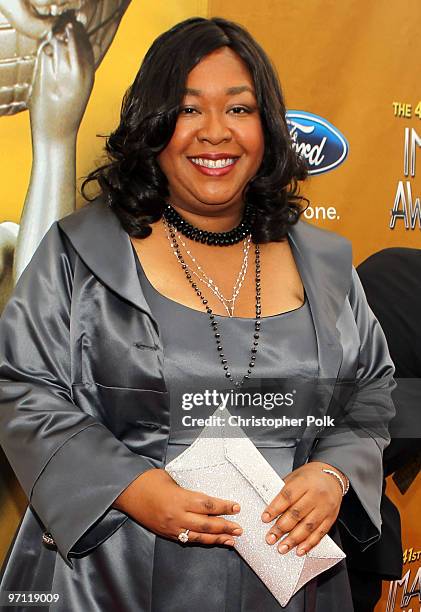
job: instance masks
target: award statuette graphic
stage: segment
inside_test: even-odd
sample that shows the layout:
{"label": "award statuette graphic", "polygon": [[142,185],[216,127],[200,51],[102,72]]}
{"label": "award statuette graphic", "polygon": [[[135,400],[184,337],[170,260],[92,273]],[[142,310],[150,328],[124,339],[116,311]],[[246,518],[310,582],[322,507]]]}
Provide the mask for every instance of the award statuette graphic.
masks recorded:
{"label": "award statuette graphic", "polygon": [[[18,278],[28,263],[42,238],[53,222],[74,210],[76,206],[76,144],[78,131],[93,87],[95,69],[99,66],[113,39],[130,0],[0,0],[0,113],[3,121],[14,121],[13,115],[28,109],[30,117],[33,156],[31,174],[19,226],[5,218],[5,210],[0,225],[0,314],[3,309]],[[2,451],[0,449],[0,523],[7,526],[8,533],[13,533],[27,502]],[[9,536],[0,538],[0,549],[9,546]]]}
{"label": "award statuette graphic", "polygon": [[128,5],[131,0],[75,0],[71,1],[55,0],[20,0],[0,0],[0,115],[7,115],[16,113],[28,108],[28,101],[30,96],[37,54],[44,32],[54,27],[54,23],[71,12],[85,27],[94,54],[95,68],[98,67],[113,39],[121,19]]}
{"label": "award statuette graphic", "polygon": [[[78,130],[92,90],[95,70],[101,62],[113,39],[130,0],[0,0],[0,116],[13,115],[27,109],[30,113],[33,156],[32,172],[15,245],[12,269],[10,269],[10,258],[0,257],[8,268],[0,270],[1,311],[7,298],[7,291],[17,280],[28,263],[42,238],[53,222],[76,210],[76,142]],[[10,252],[10,233],[0,233],[0,252],[7,248]],[[2,238],[3,234],[7,239],[7,246]]]}

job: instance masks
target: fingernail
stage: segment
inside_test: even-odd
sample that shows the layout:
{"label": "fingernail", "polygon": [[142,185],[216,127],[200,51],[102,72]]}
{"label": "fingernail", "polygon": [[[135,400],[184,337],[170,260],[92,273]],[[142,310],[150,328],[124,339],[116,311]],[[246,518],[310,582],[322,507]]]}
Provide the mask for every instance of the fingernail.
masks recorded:
{"label": "fingernail", "polygon": [[241,528],[237,528],[233,530],[233,534],[236,535],[240,535],[242,534],[242,530]]}
{"label": "fingernail", "polygon": [[275,543],[276,539],[276,538],[275,534],[272,533],[267,535],[266,540],[268,544],[272,544]]}
{"label": "fingernail", "polygon": [[239,504],[234,504],[232,510],[237,513],[240,512],[241,508]]}
{"label": "fingernail", "polygon": [[278,549],[281,554],[285,554],[289,550],[289,546],[286,544],[282,544]]}
{"label": "fingernail", "polygon": [[224,542],[226,543],[225,544],[230,546],[234,546],[235,543],[234,540],[228,540]]}
{"label": "fingernail", "polygon": [[297,549],[296,552],[297,556],[303,556],[305,554],[306,550],[305,548],[299,548],[301,549]]}
{"label": "fingernail", "polygon": [[264,512],[262,515],[262,520],[265,521],[269,520],[270,518],[270,514],[268,512]]}

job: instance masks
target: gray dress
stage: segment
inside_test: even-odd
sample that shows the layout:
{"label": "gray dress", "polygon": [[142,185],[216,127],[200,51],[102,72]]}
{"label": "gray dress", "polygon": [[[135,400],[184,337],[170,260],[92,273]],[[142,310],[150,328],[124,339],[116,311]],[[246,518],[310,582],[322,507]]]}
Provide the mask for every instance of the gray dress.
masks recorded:
{"label": "gray dress", "polygon": [[[183,545],[157,535],[155,549],[153,583],[153,612],[199,610],[203,612],[215,612],[215,608],[229,612],[250,612],[256,610],[267,612],[300,612],[304,610],[304,589],[294,596],[286,608],[282,608],[258,577],[234,549],[225,546]],[[136,257],[139,278],[144,294],[159,324],[164,348],[164,376],[170,396],[171,412],[171,426],[166,458],[166,464],[190,445],[201,430],[181,427],[182,406],[181,395],[187,392],[202,392],[206,389],[229,390],[229,385],[217,356],[214,340],[207,313],[184,306],[162,295],[151,284]],[[302,307],[292,311],[263,318],[253,380],[270,380],[297,376],[309,378],[316,377],[318,372],[317,343],[309,305],[307,299]],[[216,316],[224,347],[224,352],[235,380],[241,379],[247,367],[254,328],[254,319],[223,316]],[[251,427],[245,431],[279,475],[284,476],[292,470],[295,448],[295,438],[280,439],[280,435],[271,427]],[[205,597],[212,589],[212,598]],[[214,405],[207,414],[214,413]]]}

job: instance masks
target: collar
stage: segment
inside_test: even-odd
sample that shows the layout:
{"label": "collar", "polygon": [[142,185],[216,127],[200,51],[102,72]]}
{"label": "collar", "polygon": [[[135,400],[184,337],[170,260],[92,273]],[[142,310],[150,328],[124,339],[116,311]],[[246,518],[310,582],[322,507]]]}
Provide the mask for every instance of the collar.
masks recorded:
{"label": "collar", "polygon": [[154,319],[140,286],[137,273],[135,257],[129,236],[122,227],[118,218],[102,197],[98,197],[93,201],[77,211],[65,217],[59,221],[59,226],[66,235],[76,252],[88,268],[104,285],[136,307],[145,312]]}
{"label": "collar", "polygon": [[[336,324],[351,283],[352,255],[351,246],[348,240],[334,233],[318,228],[303,221],[300,221],[289,230],[289,238],[309,302],[316,331],[319,355],[319,375],[321,379],[336,378],[342,358],[339,336]],[[91,271],[103,284],[137,308],[148,314],[157,328],[157,323],[143,294],[138,278],[134,253],[130,239],[104,198],[100,196],[79,210],[59,221],[59,226],[66,235],[77,253]]]}

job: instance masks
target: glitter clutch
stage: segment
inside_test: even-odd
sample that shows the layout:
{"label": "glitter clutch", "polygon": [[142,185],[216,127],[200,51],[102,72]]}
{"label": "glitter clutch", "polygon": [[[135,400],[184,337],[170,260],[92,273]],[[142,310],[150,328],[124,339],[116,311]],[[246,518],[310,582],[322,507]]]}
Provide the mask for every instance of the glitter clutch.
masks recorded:
{"label": "glitter clutch", "polygon": [[187,449],[166,465],[165,469],[178,484],[192,490],[201,491],[213,496],[238,502],[242,508],[239,514],[225,516],[229,521],[234,519],[243,527],[243,534],[235,538],[235,549],[251,567],[282,606],[286,606],[291,597],[311,579],[341,561],[346,556],[328,535],[324,536],[319,543],[304,556],[297,556],[295,547],[283,555],[278,552],[277,545],[267,545],[265,538],[271,524],[262,522],[261,515],[266,507],[284,486],[284,482],[267,461],[240,427],[229,423],[230,412],[225,408],[216,410],[214,415],[220,417],[219,426],[207,426]]}

